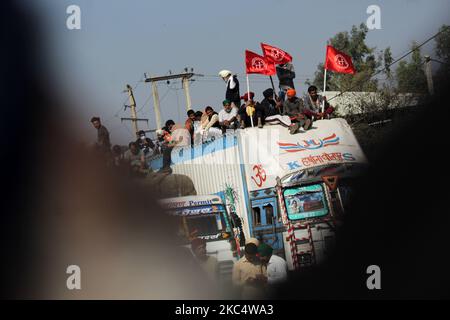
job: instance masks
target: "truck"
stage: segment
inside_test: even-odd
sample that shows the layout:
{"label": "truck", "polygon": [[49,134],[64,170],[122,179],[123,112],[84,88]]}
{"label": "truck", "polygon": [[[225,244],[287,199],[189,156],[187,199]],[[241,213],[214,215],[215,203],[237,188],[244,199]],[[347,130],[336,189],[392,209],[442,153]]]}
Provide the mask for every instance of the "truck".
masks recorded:
{"label": "truck", "polygon": [[206,247],[207,255],[214,256],[218,262],[219,279],[225,283],[230,282],[233,264],[239,258],[238,249],[240,245],[236,243],[227,209],[220,196],[214,195],[196,195],[159,199],[160,207],[167,213],[177,218],[177,237],[180,246],[184,246],[190,249],[190,241],[195,238],[200,238],[206,240]]}
{"label": "truck", "polygon": [[[192,179],[198,194],[220,196],[231,217],[235,217],[230,225],[233,233],[241,245],[246,238],[253,237],[265,242],[274,248],[274,253],[285,258],[291,271],[323,263],[332,250],[335,242],[336,232],[341,222],[352,195],[355,181],[362,176],[369,163],[348,123],[342,117],[315,121],[311,129],[294,134],[290,134],[287,128],[281,125],[266,125],[262,128],[252,127],[229,132],[208,142],[182,148],[175,148],[172,152],[172,169],[174,173],[187,175]],[[156,171],[162,167],[162,158],[153,158],[148,164]]]}

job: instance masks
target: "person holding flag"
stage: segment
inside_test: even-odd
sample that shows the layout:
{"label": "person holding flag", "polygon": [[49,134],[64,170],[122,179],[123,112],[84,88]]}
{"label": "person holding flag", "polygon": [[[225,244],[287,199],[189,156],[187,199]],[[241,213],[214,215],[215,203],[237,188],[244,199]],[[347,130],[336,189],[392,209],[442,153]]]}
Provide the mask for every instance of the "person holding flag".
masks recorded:
{"label": "person holding flag", "polygon": [[243,96],[241,97],[245,102],[240,108],[238,112],[240,123],[240,128],[243,129],[247,127],[253,126],[253,123],[257,121],[258,127],[262,129],[262,116],[263,112],[262,107],[259,103],[254,101],[254,92],[248,92]]}
{"label": "person holding flag", "polygon": [[266,58],[246,49],[245,54],[245,59],[247,79],[247,93],[240,98],[245,100],[245,104],[239,109],[240,121],[240,127],[243,128],[248,125],[249,120],[252,127],[254,126],[254,120],[255,114],[258,121],[258,127],[262,128],[263,124],[262,123],[263,110],[259,103],[256,103],[253,101],[254,93],[250,92],[249,83],[249,79],[248,74],[256,74],[271,75],[275,74],[275,64],[268,60]]}
{"label": "person holding flag", "polygon": [[[325,97],[317,93],[317,87],[313,85],[308,87],[308,92],[303,99],[303,101],[305,108],[305,113],[309,119],[310,118],[314,117],[314,120],[318,120],[324,118],[329,118],[334,109],[327,101]],[[322,105],[324,105],[324,112],[321,112]]]}
{"label": "person holding flag", "polygon": [[279,80],[279,90],[280,88],[279,96],[282,101],[284,101],[286,92],[289,89],[295,89],[294,83],[295,73],[294,67],[292,63],[292,56],[283,50],[281,49],[267,44],[261,43],[261,46],[264,56],[268,60],[277,65],[276,68],[276,73]]}

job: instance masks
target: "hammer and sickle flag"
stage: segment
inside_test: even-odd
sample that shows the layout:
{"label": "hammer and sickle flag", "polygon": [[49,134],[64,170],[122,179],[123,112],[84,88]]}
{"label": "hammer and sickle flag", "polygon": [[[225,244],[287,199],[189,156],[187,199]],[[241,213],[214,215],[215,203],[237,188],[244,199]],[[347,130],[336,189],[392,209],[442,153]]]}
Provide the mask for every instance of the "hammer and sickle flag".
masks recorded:
{"label": "hammer and sickle flag", "polygon": [[338,181],[338,176],[334,175],[335,176],[322,176],[322,178],[325,183],[329,188],[332,192],[333,191],[336,189]]}

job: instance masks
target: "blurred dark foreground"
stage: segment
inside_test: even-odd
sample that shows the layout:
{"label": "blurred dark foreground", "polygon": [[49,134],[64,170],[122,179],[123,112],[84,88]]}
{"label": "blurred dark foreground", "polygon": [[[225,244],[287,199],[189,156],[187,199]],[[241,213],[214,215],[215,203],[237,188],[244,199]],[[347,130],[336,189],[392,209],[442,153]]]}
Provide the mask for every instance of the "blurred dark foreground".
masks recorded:
{"label": "blurred dark foreground", "polygon": [[[2,298],[49,299],[95,298],[100,299],[205,299],[228,298],[229,294],[205,282],[203,276],[195,271],[188,254],[173,244],[173,227],[168,218],[160,213],[152,196],[128,179],[110,173],[95,156],[76,143],[72,132],[67,132],[63,123],[69,120],[61,110],[67,102],[58,97],[37,71],[39,44],[39,29],[33,17],[23,15],[8,0],[1,3],[2,26],[4,43],[8,43],[8,50],[1,50],[5,73],[2,79],[1,93],[4,105],[1,120],[3,195],[0,226],[2,273]],[[339,236],[335,254],[328,263],[320,268],[295,275],[273,298],[289,299],[312,298],[450,298],[450,261],[448,252],[450,223],[447,186],[449,175],[447,168],[448,101],[443,97],[437,96],[417,112],[416,119],[398,127],[385,145],[380,146],[367,177],[361,182],[358,193]],[[82,290],[69,291],[66,287],[66,267],[73,264],[82,267]],[[381,268],[381,290],[367,290],[367,266],[376,264]]]}

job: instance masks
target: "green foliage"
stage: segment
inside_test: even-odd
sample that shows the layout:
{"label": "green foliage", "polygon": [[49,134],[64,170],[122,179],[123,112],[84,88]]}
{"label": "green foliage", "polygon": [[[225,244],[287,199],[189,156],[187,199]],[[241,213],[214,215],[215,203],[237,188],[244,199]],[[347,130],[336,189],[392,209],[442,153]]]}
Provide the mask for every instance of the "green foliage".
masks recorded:
{"label": "green foliage", "polygon": [[417,44],[414,42],[411,48],[413,51],[409,62],[404,60],[400,61],[398,66],[396,70],[396,76],[398,84],[398,88],[399,92],[422,93],[427,93],[427,85],[426,78],[424,70],[424,62],[422,58],[420,48],[417,48]]}
{"label": "green foliage", "polygon": [[[357,72],[355,75],[343,74],[331,72],[327,72],[327,91],[342,91],[350,89],[353,91],[376,91],[378,83],[376,79],[369,79],[383,63],[383,57],[391,59],[389,63],[393,61],[388,47],[383,55],[376,57],[375,52],[376,48],[369,48],[365,42],[368,31],[367,26],[362,23],[359,27],[353,26],[350,32],[339,32],[329,40],[329,44],[339,50],[351,56],[354,65]],[[313,82],[307,81],[307,85],[314,84],[319,88],[323,88],[324,71],[323,67],[323,63],[319,63]]]}
{"label": "green foliage", "polygon": [[443,62],[448,64],[449,62],[450,64],[450,26],[444,25],[440,28],[439,32],[442,32],[435,38],[436,44],[435,49],[437,57]]}

